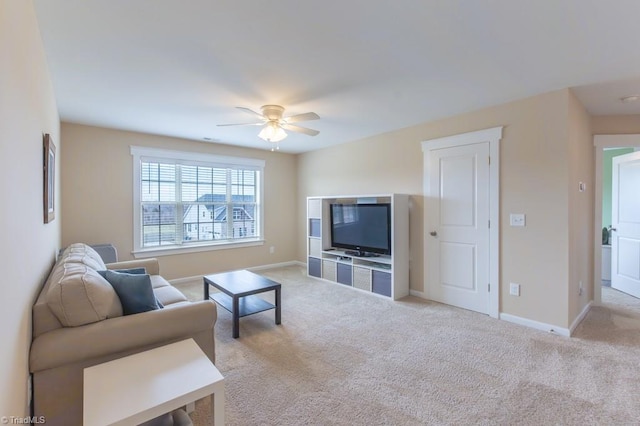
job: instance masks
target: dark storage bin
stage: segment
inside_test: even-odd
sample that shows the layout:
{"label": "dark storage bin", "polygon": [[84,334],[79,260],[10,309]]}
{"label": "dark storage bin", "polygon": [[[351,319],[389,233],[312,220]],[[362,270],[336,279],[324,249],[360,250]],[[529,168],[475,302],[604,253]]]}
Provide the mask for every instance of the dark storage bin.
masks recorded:
{"label": "dark storage bin", "polygon": [[391,297],[391,275],[390,273],[374,270],[372,272],[372,292],[382,295],[386,296]]}
{"label": "dark storage bin", "polygon": [[347,264],[341,263],[337,263],[337,281],[342,284],[352,286],[352,266]]}
{"label": "dark storage bin", "polygon": [[310,219],[309,222],[309,236],[314,237],[321,237],[321,223],[320,219]]}
{"label": "dark storage bin", "polygon": [[321,270],[322,268],[320,259],[316,258],[309,257],[308,260],[308,273],[310,276],[314,276],[320,278],[322,277]]}

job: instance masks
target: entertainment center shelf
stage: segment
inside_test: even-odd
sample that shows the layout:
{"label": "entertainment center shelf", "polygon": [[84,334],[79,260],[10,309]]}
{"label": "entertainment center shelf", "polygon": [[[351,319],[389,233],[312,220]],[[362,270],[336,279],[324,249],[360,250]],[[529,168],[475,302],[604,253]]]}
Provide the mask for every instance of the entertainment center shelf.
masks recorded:
{"label": "entertainment center shelf", "polygon": [[[308,275],[387,297],[396,300],[409,295],[409,229],[408,196],[403,194],[385,194],[377,195],[307,197],[307,269]],[[350,225],[358,230],[351,235],[340,234],[340,226],[347,229]],[[342,247],[351,247],[351,242],[357,250],[345,249]],[[332,247],[334,236],[339,247]],[[363,241],[363,248],[359,247],[359,239]],[[330,217],[335,208],[334,220]],[[363,229],[358,228],[358,222],[364,222],[359,226]],[[372,253],[367,250],[372,250],[380,253]],[[379,223],[382,217],[385,223]],[[349,244],[344,245],[344,238]]]}
{"label": "entertainment center shelf", "polygon": [[374,257],[362,257],[348,253],[342,250],[327,250],[322,252],[322,259],[332,259],[338,262],[368,265],[373,268],[377,268],[387,270],[391,269],[392,261],[391,257],[382,255]]}

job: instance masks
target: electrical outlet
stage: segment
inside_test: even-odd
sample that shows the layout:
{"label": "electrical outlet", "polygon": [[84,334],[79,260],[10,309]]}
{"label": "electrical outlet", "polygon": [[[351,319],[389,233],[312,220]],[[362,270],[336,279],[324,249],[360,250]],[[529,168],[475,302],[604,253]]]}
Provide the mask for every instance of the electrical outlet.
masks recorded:
{"label": "electrical outlet", "polygon": [[270,254],[274,254],[275,250],[275,247],[274,246],[270,246],[269,250]]}
{"label": "electrical outlet", "polygon": [[526,215],[520,213],[516,214],[511,212],[510,217],[510,226],[515,227],[522,227],[526,226]]}
{"label": "electrical outlet", "polygon": [[510,295],[515,296],[520,296],[520,285],[516,283],[510,283]]}

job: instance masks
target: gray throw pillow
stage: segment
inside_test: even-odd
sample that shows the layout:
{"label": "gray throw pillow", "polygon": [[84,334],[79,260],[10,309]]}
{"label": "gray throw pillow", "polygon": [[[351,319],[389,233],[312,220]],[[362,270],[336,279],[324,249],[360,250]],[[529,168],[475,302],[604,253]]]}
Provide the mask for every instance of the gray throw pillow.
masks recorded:
{"label": "gray throw pillow", "polygon": [[142,267],[138,267],[136,268],[124,269],[120,269],[112,270],[115,272],[133,274],[147,274],[146,268]]}
{"label": "gray throw pillow", "polygon": [[119,298],[122,305],[124,315],[140,313],[159,309],[160,307],[154,294],[149,274],[136,274],[117,272],[110,270],[105,271],[98,271],[112,286]]}

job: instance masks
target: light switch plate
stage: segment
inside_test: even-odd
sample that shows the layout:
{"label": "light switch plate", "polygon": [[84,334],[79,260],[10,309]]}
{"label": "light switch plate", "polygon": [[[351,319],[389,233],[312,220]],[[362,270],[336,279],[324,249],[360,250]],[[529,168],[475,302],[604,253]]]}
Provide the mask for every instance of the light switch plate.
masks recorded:
{"label": "light switch plate", "polygon": [[520,285],[516,283],[510,283],[510,295],[515,296],[520,296]]}
{"label": "light switch plate", "polygon": [[526,219],[525,214],[512,214],[514,213],[510,214],[510,226],[515,227],[524,227],[526,224]]}

